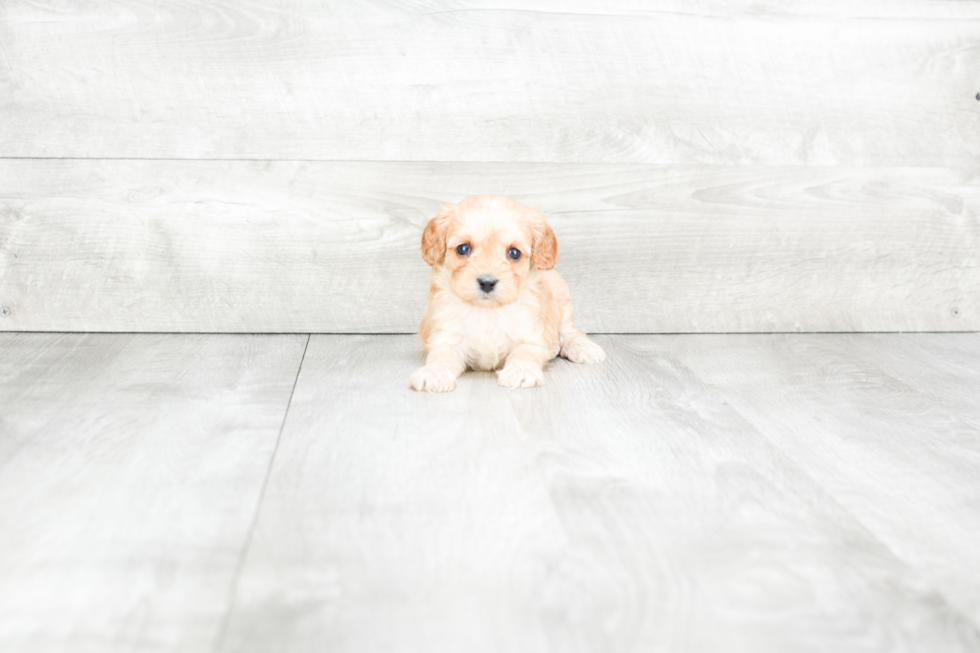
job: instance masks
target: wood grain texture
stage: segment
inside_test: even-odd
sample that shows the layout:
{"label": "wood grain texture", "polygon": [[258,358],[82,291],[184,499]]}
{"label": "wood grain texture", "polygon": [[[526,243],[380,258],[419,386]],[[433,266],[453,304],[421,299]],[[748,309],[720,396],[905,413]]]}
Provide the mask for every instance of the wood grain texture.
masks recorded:
{"label": "wood grain texture", "polygon": [[529,164],[151,161],[6,161],[0,161],[0,304],[11,309],[0,330],[238,332],[413,332],[424,308],[429,270],[418,254],[420,234],[441,203],[480,193],[503,193],[543,209],[555,229],[562,249],[558,268],[571,287],[578,325],[589,332],[953,331],[980,330],[980,188],[974,168],[858,168]]}
{"label": "wood grain texture", "polygon": [[219,1],[79,3],[68,0],[5,0],[0,7],[0,157],[172,158],[656,163],[661,164],[974,165],[980,153],[980,111],[976,102],[980,7],[971,2],[862,0],[795,3],[661,0],[609,3],[599,0],[555,0],[470,2],[461,0],[224,2]]}
{"label": "wood grain texture", "polygon": [[946,411],[976,428],[980,428],[980,406],[975,389],[980,386],[980,347],[975,334],[939,334],[931,338],[904,338],[895,343],[899,346],[880,347],[874,340],[846,339],[852,352],[899,382],[925,392]]}
{"label": "wood grain texture", "polygon": [[843,507],[852,514],[958,612],[980,626],[980,557],[980,511],[976,510],[980,492],[980,376],[975,365],[980,355],[980,334],[881,335],[871,334],[734,337],[678,340],[672,350],[757,430],[764,434]]}
{"label": "wood grain texture", "polygon": [[229,592],[257,505],[307,338],[303,336],[0,334],[0,650],[7,652],[212,651],[228,606]]}
{"label": "wood grain texture", "polygon": [[[715,377],[689,365],[739,359],[747,369],[776,357],[805,379],[812,365],[759,336],[599,336],[610,355],[608,364],[584,367],[557,360],[546,370],[546,387],[523,392],[500,389],[490,373],[467,373],[450,395],[419,395],[406,389],[406,379],[423,358],[410,336],[312,336],[220,649],[227,651],[716,651],[980,651],[977,622],[959,610],[976,591],[974,565],[963,558],[976,550],[976,532],[956,523],[968,505],[936,504],[927,528],[954,556],[940,568],[967,572],[936,587],[937,571],[905,557],[906,547],[884,539],[849,511],[886,513],[913,529],[917,512],[905,513],[906,500],[864,483],[842,503],[837,480],[814,472],[814,465],[780,450],[784,443],[809,439],[842,452],[846,443],[820,427],[828,411],[849,429],[850,448],[877,450],[872,475],[907,474],[917,459],[878,447],[885,439],[860,427],[878,425],[877,414],[838,409],[836,392],[810,402],[782,439],[757,427],[713,387]],[[944,469],[936,455],[923,458],[917,474],[949,472],[964,483],[959,496],[974,492],[980,479],[965,477],[969,461],[956,461],[957,452],[977,450],[950,429],[938,429],[936,412],[905,410],[886,424],[916,424],[935,452],[946,451]],[[797,387],[794,377],[755,377],[754,402],[764,407]],[[842,394],[854,390],[850,370],[825,379]],[[866,389],[867,404],[895,399],[891,388]],[[778,340],[809,350],[815,340],[788,336]],[[928,406],[931,398],[911,391],[903,396]]]}

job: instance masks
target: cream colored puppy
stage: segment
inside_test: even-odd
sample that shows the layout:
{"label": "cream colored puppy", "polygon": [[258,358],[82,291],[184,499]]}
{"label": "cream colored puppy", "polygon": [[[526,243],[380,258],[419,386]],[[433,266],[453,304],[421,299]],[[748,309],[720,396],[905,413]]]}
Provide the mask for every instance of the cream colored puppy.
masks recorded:
{"label": "cream colored puppy", "polygon": [[453,390],[461,373],[467,369],[496,370],[500,386],[522,388],[543,385],[543,366],[558,354],[576,363],[596,363],[605,360],[606,352],[573,326],[569,289],[558,273],[552,270],[558,258],[558,243],[552,230],[539,212],[503,196],[472,196],[455,205],[446,205],[427,225],[422,236],[421,255],[432,268],[427,309],[418,329],[427,355],[426,364],[411,375],[409,386],[417,391],[442,392]]}

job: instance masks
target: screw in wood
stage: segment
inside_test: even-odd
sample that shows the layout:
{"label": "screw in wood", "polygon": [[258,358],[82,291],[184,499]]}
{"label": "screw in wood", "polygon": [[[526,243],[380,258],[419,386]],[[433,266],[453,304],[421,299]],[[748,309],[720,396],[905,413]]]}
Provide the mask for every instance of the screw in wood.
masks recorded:
{"label": "screw in wood", "polygon": [[955,318],[960,316],[960,310],[961,309],[953,307],[951,311],[952,316]]}
{"label": "screw in wood", "polygon": [[5,307],[0,307],[0,316],[6,317],[10,315],[10,310],[9,308],[4,306]]}

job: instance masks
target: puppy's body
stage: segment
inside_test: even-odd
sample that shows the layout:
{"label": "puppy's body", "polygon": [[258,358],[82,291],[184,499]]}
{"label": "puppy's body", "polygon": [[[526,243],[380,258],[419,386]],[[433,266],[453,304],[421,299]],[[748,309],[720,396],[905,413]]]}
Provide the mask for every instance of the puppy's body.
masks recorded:
{"label": "puppy's body", "polygon": [[548,359],[558,355],[560,344],[558,307],[555,284],[565,285],[555,272],[534,270],[529,273],[516,300],[508,304],[496,307],[475,306],[462,300],[451,291],[451,275],[445,267],[434,269],[432,285],[435,291],[430,296],[427,310],[420,326],[420,332],[427,352],[444,345],[458,349],[468,368],[486,370],[498,369],[517,344],[534,343],[548,353]]}
{"label": "puppy's body", "polygon": [[427,309],[418,329],[428,355],[425,366],[413,373],[409,385],[416,390],[445,391],[455,389],[457,377],[466,369],[498,370],[498,383],[508,387],[531,387],[543,384],[543,365],[559,354],[575,362],[592,363],[604,360],[605,352],[574,327],[568,287],[552,268],[558,256],[557,240],[541,214],[503,196],[477,196],[445,208],[427,225],[422,241],[422,255],[433,268]]}

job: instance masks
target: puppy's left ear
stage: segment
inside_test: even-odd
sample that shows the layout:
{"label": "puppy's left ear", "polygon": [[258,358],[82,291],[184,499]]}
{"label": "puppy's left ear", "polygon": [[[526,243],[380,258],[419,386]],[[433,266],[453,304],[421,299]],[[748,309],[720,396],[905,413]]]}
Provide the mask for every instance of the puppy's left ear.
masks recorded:
{"label": "puppy's left ear", "polygon": [[429,221],[422,235],[420,251],[423,258],[429,266],[433,266],[440,262],[443,258],[446,246],[446,231],[454,208],[450,205],[444,205],[436,216]]}
{"label": "puppy's left ear", "polygon": [[537,268],[541,270],[551,270],[555,265],[559,256],[559,249],[556,237],[552,229],[541,214],[537,213],[533,222],[533,230],[534,236],[532,246],[532,258]]}

